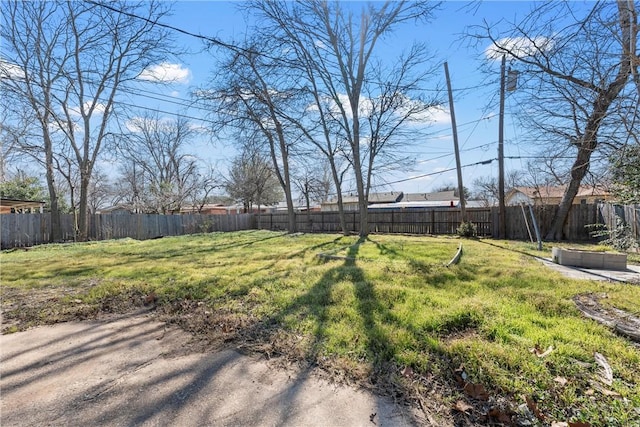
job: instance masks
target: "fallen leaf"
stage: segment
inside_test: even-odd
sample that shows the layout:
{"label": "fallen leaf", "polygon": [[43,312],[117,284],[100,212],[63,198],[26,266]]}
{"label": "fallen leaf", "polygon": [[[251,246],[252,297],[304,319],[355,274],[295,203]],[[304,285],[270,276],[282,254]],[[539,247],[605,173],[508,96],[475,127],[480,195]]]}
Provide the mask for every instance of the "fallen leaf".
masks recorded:
{"label": "fallen leaf", "polygon": [[485,401],[488,400],[489,396],[486,390],[482,384],[466,383],[464,387],[464,392],[472,398]]}
{"label": "fallen leaf", "polygon": [[542,350],[540,346],[536,343],[534,347],[528,350],[533,354],[537,354],[535,355],[542,353]]}
{"label": "fallen leaf", "polygon": [[607,396],[619,397],[622,396],[618,393],[614,391],[609,390],[602,388],[604,389],[599,390],[601,393]]}
{"label": "fallen leaf", "polygon": [[602,383],[606,385],[611,386],[613,382],[613,373],[612,369],[606,359],[601,353],[595,352],[594,354],[595,362],[600,368],[598,372],[598,378]]}
{"label": "fallen leaf", "polygon": [[144,304],[145,305],[155,304],[157,302],[158,298],[155,292],[151,292],[145,297]]}
{"label": "fallen leaf", "polygon": [[537,357],[542,358],[548,356],[554,350],[553,346],[549,346],[546,350],[543,351],[541,347],[537,344],[536,344],[534,348],[530,349],[530,352],[536,355]]}
{"label": "fallen leaf", "polygon": [[587,422],[570,422],[568,423],[569,427],[591,427],[591,424]]}
{"label": "fallen leaf", "polygon": [[457,410],[457,411],[465,413],[469,410],[473,409],[473,406],[467,403],[462,400],[458,400],[454,406],[453,405],[453,409]]}
{"label": "fallen leaf", "polygon": [[509,424],[509,426],[512,422],[512,420],[511,415],[506,412],[505,412],[500,409],[495,407],[490,409],[489,414],[488,412],[489,417],[493,418],[499,422],[505,424]]}
{"label": "fallen leaf", "polygon": [[539,409],[536,402],[531,398],[526,396],[526,400],[527,406],[534,414],[539,420],[544,421],[545,421],[546,417]]}
{"label": "fallen leaf", "polygon": [[602,394],[606,396],[620,397],[620,394],[614,391],[607,389],[597,382],[590,380],[590,384],[594,387],[593,388]]}
{"label": "fallen leaf", "polygon": [[407,368],[406,366],[402,372],[402,375],[407,378],[412,378],[413,374],[413,371],[411,367],[407,366]]}
{"label": "fallen leaf", "polygon": [[460,367],[455,370],[454,371],[454,376],[458,385],[458,386],[463,387],[465,384],[468,377],[467,373],[465,372],[464,365],[460,365]]}
{"label": "fallen leaf", "polygon": [[558,376],[554,378],[554,381],[562,386],[565,386],[568,382],[568,380],[567,379],[563,377]]}

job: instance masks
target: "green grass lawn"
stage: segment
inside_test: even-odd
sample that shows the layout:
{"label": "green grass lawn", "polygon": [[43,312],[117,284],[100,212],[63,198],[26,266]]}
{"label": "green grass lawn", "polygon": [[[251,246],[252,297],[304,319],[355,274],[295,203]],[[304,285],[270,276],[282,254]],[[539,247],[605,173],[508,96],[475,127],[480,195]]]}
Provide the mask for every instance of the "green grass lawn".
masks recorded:
{"label": "green grass lawn", "polygon": [[[472,404],[469,414],[479,420],[491,405],[515,409],[530,397],[548,422],[585,420],[594,425],[640,425],[640,349],[602,325],[582,317],[570,298],[581,293],[607,294],[607,304],[640,313],[640,286],[567,279],[530,256],[528,246],[509,242],[384,235],[371,235],[366,241],[335,235],[288,235],[260,230],[164,238],[147,241],[124,240],[66,245],[52,245],[1,253],[2,305],[6,333],[38,324],[94,316],[97,312],[126,310],[141,304],[148,295],[157,296],[158,312],[169,314],[198,332],[216,332],[267,350],[319,365],[344,378],[372,383],[393,383],[405,393],[432,399],[437,388],[439,401],[449,409],[460,398]],[[594,353],[603,354],[614,372],[613,385],[600,385]],[[462,392],[461,374],[467,382],[483,385],[491,398]],[[459,265],[445,267],[462,241],[465,253]],[[554,348],[545,358],[530,350]]]}

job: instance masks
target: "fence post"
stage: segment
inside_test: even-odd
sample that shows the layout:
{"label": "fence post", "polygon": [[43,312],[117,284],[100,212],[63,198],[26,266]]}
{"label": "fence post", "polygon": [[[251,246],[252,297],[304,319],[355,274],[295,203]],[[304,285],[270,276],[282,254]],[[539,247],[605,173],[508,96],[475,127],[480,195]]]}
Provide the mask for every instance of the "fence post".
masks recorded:
{"label": "fence post", "polygon": [[435,211],[433,208],[431,211],[431,227],[429,235],[430,234],[435,235]]}
{"label": "fence post", "polygon": [[391,213],[391,228],[390,232],[392,232],[393,233],[395,229],[394,224],[394,212],[392,208]]}

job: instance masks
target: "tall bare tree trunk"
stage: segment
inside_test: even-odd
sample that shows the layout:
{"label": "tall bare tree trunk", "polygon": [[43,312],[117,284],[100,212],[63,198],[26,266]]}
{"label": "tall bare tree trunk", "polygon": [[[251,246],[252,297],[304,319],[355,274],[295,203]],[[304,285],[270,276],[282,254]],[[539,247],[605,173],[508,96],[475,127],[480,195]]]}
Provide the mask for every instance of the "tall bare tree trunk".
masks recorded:
{"label": "tall bare tree trunk", "polygon": [[336,166],[334,157],[330,155],[329,160],[336,190],[337,196],[337,200],[338,212],[341,230],[345,236],[349,234],[346,223],[346,216],[344,210],[342,194],[341,178]]}
{"label": "tall bare tree trunk", "polygon": [[53,157],[51,146],[51,142],[46,133],[45,134],[45,155],[46,177],[49,197],[51,216],[51,231],[49,239],[50,243],[58,242],[62,240],[62,232],[61,215],[59,205],[58,197],[55,184],[55,175]]}
{"label": "tall bare tree trunk", "polygon": [[564,194],[549,231],[546,237],[547,240],[561,240],[563,236],[563,229],[575,197],[582,181],[588,171],[592,155],[598,144],[597,137],[599,128],[611,105],[623,89],[632,73],[633,65],[636,58],[635,52],[629,51],[625,46],[632,46],[632,37],[637,39],[637,17],[633,8],[633,2],[617,1],[620,24],[622,32],[622,51],[619,69],[615,79],[605,88],[598,91],[596,100],[593,104],[592,111],[585,128],[582,139],[579,143],[577,156],[571,171],[571,179]]}

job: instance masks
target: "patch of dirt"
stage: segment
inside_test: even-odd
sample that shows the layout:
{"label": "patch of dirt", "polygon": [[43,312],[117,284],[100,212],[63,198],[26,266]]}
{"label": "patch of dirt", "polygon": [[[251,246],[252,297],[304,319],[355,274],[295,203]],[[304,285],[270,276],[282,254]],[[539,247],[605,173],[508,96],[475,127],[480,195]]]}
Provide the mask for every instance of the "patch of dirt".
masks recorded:
{"label": "patch of dirt", "polygon": [[55,287],[47,288],[22,289],[7,287],[1,288],[0,301],[0,310],[1,330],[3,334],[27,330],[32,327],[69,321],[75,321],[98,318],[103,315],[118,313],[126,313],[144,307],[145,295],[141,290],[131,289],[121,293],[104,297],[99,302],[89,303],[84,300],[87,291],[98,283],[91,281],[82,286],[66,288]]}
{"label": "patch of dirt", "polygon": [[[373,366],[364,360],[356,361],[349,357],[328,356],[319,352],[313,337],[304,337],[282,329],[276,322],[229,310],[214,309],[205,302],[186,299],[162,302],[153,294],[147,294],[138,289],[131,289],[116,295],[107,296],[95,303],[87,303],[82,299],[96,282],[75,288],[46,288],[23,290],[8,288],[1,289],[2,333],[21,331],[35,326],[68,321],[100,318],[117,313],[121,314],[142,309],[153,313],[159,320],[176,325],[191,333],[194,339],[184,346],[184,351],[214,351],[231,347],[243,353],[263,355],[278,367],[311,368],[321,377],[332,382],[360,387],[392,398],[397,404],[419,408],[424,415],[423,424],[437,426],[518,425],[518,416],[512,398],[496,395],[485,398],[479,394],[467,394],[468,382],[460,382],[452,361],[444,359],[433,361],[434,370],[427,373],[416,372],[410,367],[389,363]],[[450,330],[447,336],[447,340],[463,339],[477,332],[471,327]]]}
{"label": "patch of dirt", "polygon": [[[179,300],[158,305],[155,312],[160,320],[177,325],[197,337],[189,346],[196,350],[214,350],[232,347],[242,353],[263,355],[278,368],[313,369],[316,375],[330,382],[358,387],[392,398],[396,404],[418,408],[424,413],[423,424],[435,426],[459,425],[464,426],[485,425],[490,418],[484,401],[481,405],[474,405],[474,411],[458,412],[450,403],[463,394],[463,388],[459,387],[452,375],[437,373],[421,374],[408,367],[389,363],[379,366],[373,366],[365,361],[355,361],[347,357],[329,356],[319,353],[313,338],[301,336],[282,329],[275,323],[243,313],[213,309],[202,301]],[[439,361],[439,365],[446,366],[446,361]]]}

